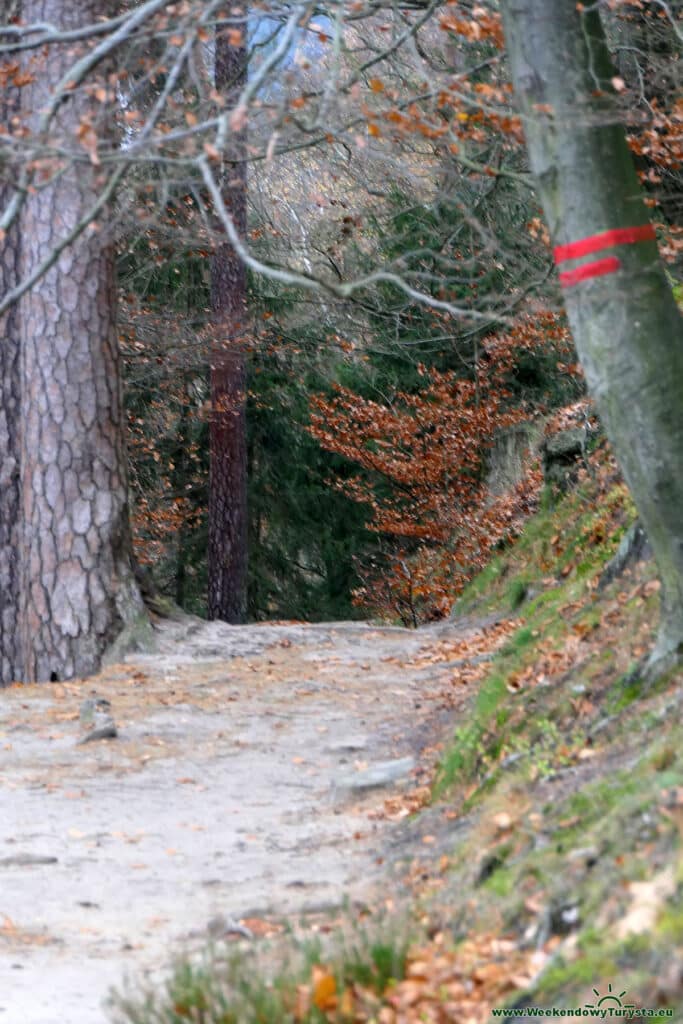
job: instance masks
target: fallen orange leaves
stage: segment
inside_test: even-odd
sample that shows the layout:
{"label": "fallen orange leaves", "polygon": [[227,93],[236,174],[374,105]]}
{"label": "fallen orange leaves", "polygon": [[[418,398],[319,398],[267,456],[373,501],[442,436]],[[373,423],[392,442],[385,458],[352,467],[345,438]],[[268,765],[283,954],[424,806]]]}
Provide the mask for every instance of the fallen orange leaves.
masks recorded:
{"label": "fallen orange leaves", "polygon": [[357,1024],[424,1024],[483,1024],[490,1015],[492,1007],[502,1002],[514,991],[527,987],[547,960],[547,954],[542,951],[520,950],[514,940],[490,934],[476,935],[455,948],[446,948],[445,936],[438,932],[429,944],[411,950],[407,959],[404,979],[389,984],[384,992],[379,994],[355,982],[342,986],[327,966],[313,965],[309,983],[298,986],[295,999],[294,1016],[297,1021],[304,1021],[314,1005],[330,1022],[343,1020]]}
{"label": "fallen orange leaves", "polygon": [[285,928],[281,923],[256,917],[249,917],[240,919],[239,923],[255,936],[264,938],[273,936],[282,932]]}
{"label": "fallen orange leaves", "polygon": [[372,819],[400,820],[416,812],[421,808],[428,805],[431,799],[431,787],[426,785],[417,787],[407,792],[391,796],[385,799],[382,808],[372,810],[367,816]]}
{"label": "fallen orange leaves", "polygon": [[477,630],[458,640],[447,640],[429,644],[414,663],[415,667],[422,667],[441,662],[464,661],[492,653],[502,646],[506,639],[519,628],[520,624],[518,620],[512,619],[506,619]]}
{"label": "fallen orange leaves", "polygon": [[313,989],[312,994],[313,1003],[319,1009],[324,1011],[336,1009],[337,1004],[337,998],[336,994],[337,990],[336,981],[334,975],[325,968],[315,965],[312,972]]}

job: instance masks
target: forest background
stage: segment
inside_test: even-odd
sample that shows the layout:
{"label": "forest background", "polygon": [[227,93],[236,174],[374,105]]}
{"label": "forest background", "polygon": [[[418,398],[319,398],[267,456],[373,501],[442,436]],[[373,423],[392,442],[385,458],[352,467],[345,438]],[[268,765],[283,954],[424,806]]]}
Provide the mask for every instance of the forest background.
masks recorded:
{"label": "forest background", "polygon": [[[385,5],[360,1],[319,10],[308,4],[144,3],[110,8],[94,1],[74,16],[59,2],[18,4],[3,29],[1,76],[8,100],[2,164],[6,189],[29,174],[38,193],[74,166],[94,175],[97,213],[78,222],[71,240],[94,230],[116,250],[118,330],[123,356],[134,544],[143,586],[194,613],[229,619],[331,619],[380,615],[411,626],[447,615],[458,593],[494,550],[510,543],[541,498],[540,438],[560,425],[581,428],[588,439],[598,433],[566,323],[543,215],[528,168],[521,119],[515,110],[498,4],[463,1]],[[609,86],[624,121],[671,284],[681,281],[681,176],[680,5],[648,0],[599,2],[616,69]],[[62,79],[63,97],[83,92],[77,116],[39,128],[29,123],[44,62],[66,48],[73,68],[82,42],[110,49],[78,82]],[[211,493],[210,456],[216,465],[222,444],[226,509]],[[230,569],[229,594],[212,598],[211,567],[221,561]],[[3,302],[3,310],[28,287],[19,280]]]}
{"label": "forest background", "polygon": [[[381,613],[411,625],[447,614],[458,592],[494,546],[510,541],[540,494],[541,477],[531,452],[552,412],[580,398],[584,390],[553,278],[547,234],[527,170],[519,117],[514,114],[496,6],[451,4],[444,9],[376,15],[335,26],[327,18],[309,27],[284,63],[287,98],[278,97],[277,128],[261,113],[263,142],[250,130],[250,240],[257,258],[326,281],[369,280],[349,301],[250,273],[249,390],[248,404],[249,614],[251,618],[336,618]],[[164,352],[139,352],[139,317],[159,318],[158,301],[175,305],[175,323],[155,330],[166,346],[171,326],[188,358],[183,306],[201,316],[209,301],[206,275],[191,257],[157,249],[159,270],[147,269],[144,298],[130,294],[126,310],[135,311],[129,334],[129,398],[133,419],[138,549],[143,560],[154,561],[160,587],[180,604],[201,614],[205,607],[208,482],[205,361],[183,367],[183,382]],[[662,234],[662,250],[675,280],[680,271],[680,106],[676,106],[679,40],[669,12],[658,4],[609,4],[607,20],[620,75],[617,83],[634,153]],[[380,267],[423,294],[419,302],[388,277],[371,280]],[[492,451],[496,466],[507,450],[512,479],[490,474]],[[336,131],[314,137],[331,105],[336,110]],[[340,78],[334,97],[321,81],[334,66]],[[134,368],[156,360],[157,369],[140,384]]]}

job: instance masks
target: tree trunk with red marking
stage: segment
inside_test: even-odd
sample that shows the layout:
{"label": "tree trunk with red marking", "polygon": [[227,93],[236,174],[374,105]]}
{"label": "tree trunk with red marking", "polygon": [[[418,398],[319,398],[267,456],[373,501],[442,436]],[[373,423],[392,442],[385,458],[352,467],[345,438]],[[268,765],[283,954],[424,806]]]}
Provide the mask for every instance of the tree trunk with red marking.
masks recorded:
{"label": "tree trunk with red marking", "polygon": [[[565,289],[565,301],[575,343],[592,392],[655,553],[663,585],[662,624],[653,662],[677,656],[683,652],[683,324],[654,241],[640,241],[562,264],[567,271],[600,258],[618,257],[619,270],[580,281]],[[522,112],[530,160],[554,244],[567,244],[608,230],[648,224],[648,215],[619,114],[612,79],[615,75],[596,6],[544,0],[506,0],[502,3],[506,38],[516,95]]]}

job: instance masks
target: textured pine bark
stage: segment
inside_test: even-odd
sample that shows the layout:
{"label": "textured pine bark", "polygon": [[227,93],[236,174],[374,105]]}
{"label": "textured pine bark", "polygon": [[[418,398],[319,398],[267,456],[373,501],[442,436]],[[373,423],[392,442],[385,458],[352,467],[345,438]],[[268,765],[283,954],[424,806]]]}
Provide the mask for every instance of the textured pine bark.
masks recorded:
{"label": "textured pine bark", "polygon": [[[212,349],[211,392],[209,519],[208,555],[208,614],[210,619],[219,619],[232,623],[245,622],[247,606],[247,497],[246,370],[245,335],[247,328],[246,269],[229,243],[225,241],[219,245],[211,261],[211,291],[214,338]],[[223,171],[222,191],[225,204],[240,235],[246,234],[247,211],[246,172],[244,137],[237,137],[233,146],[232,160],[226,161]],[[216,40],[215,82],[217,90],[226,95],[234,94],[244,81],[247,53],[243,46],[234,46],[222,35]]]}
{"label": "textured pine bark", "polygon": [[[565,301],[574,339],[586,376],[651,543],[663,583],[662,627],[653,661],[679,654],[683,646],[683,339],[683,325],[654,242],[641,242],[600,252],[599,257],[617,255],[622,265],[618,272],[584,281],[565,289]],[[507,45],[517,99],[522,112],[531,164],[554,243],[565,244],[611,229],[647,224],[648,214],[619,117],[611,80],[615,73],[605,42],[599,12],[569,0],[505,0],[502,4]]]}
{"label": "textured pine bark", "polygon": [[[19,581],[20,463],[20,355],[18,307],[14,305],[0,319],[0,687],[20,678],[22,668],[18,640]],[[15,286],[19,281],[20,263],[20,239],[18,226],[14,224],[0,244],[0,296]],[[20,106],[18,90],[7,88],[0,98],[0,125],[10,125]],[[0,178],[0,210],[4,210],[12,195],[13,168],[5,167]]]}
{"label": "textured pine bark", "polygon": [[[115,318],[116,300],[113,249],[105,230],[88,229],[20,302],[22,354],[22,513],[23,517],[21,634],[24,679],[41,681],[87,675],[98,669],[103,651],[121,629],[141,613],[144,608],[132,574],[118,346]],[[98,119],[97,105],[81,89],[61,105],[57,126],[59,138],[74,154],[59,176],[29,199],[22,220],[22,274],[29,274],[86,214],[101,187],[98,169],[91,165],[76,136],[82,118]],[[66,30],[108,13],[106,0],[24,0],[23,17],[28,22],[50,23]],[[35,81],[22,92],[25,117],[35,125],[35,114],[46,107],[50,90],[72,64],[76,52],[66,46],[50,49],[48,61],[33,70]]]}

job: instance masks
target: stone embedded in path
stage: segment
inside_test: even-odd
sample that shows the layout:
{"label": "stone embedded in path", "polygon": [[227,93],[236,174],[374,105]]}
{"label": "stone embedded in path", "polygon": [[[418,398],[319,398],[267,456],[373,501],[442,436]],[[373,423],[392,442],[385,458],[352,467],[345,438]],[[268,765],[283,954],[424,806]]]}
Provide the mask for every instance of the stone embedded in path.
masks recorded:
{"label": "stone embedded in path", "polygon": [[92,742],[108,739],[115,739],[118,735],[118,730],[112,717],[108,715],[95,718],[95,727],[92,729],[78,741],[78,746]]}
{"label": "stone embedded in path", "polygon": [[85,735],[78,741],[79,745],[104,739],[112,739],[117,737],[118,731],[113,718],[110,713],[111,703],[103,698],[96,697],[87,699],[81,704],[79,717],[81,728],[86,730]]}
{"label": "stone embedded in path", "polygon": [[363,792],[397,783],[407,778],[416,765],[413,757],[405,757],[404,758],[377,763],[361,770],[339,776],[335,781],[334,788],[338,790],[345,790],[353,792]]}
{"label": "stone embedded in path", "polygon": [[326,752],[338,754],[351,753],[364,750],[369,746],[369,739],[365,736],[349,736],[337,739],[330,743],[325,748]]}
{"label": "stone embedded in path", "polygon": [[21,866],[19,867],[30,866],[49,865],[58,863],[58,857],[49,855],[40,855],[28,853],[21,853],[8,856],[0,859],[0,867]]}

